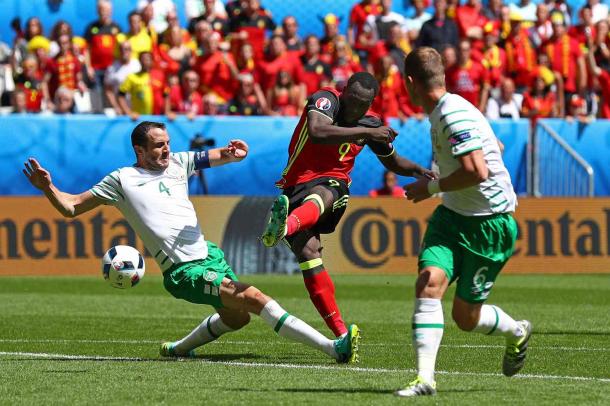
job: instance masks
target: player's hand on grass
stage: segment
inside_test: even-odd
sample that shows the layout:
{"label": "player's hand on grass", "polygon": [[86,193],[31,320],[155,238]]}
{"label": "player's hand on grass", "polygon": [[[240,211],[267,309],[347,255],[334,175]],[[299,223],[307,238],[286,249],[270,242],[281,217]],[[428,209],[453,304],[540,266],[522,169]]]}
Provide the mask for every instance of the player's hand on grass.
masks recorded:
{"label": "player's hand on grass", "polygon": [[243,160],[247,156],[249,148],[246,142],[242,140],[231,140],[226,148],[222,151],[224,156],[228,158],[231,161],[235,162]]}
{"label": "player's hand on grass", "polygon": [[28,161],[24,163],[25,169],[23,169],[23,172],[33,186],[40,190],[45,190],[50,186],[52,182],[50,173],[45,169],[41,166],[37,160],[33,158],[29,158]]}
{"label": "player's hand on grass", "polygon": [[428,191],[428,182],[431,180],[423,177],[414,182],[404,186],[405,193],[408,200],[413,200],[414,203],[417,203],[430,197],[432,197]]}
{"label": "player's hand on grass", "polygon": [[379,142],[384,143],[391,143],[398,134],[395,130],[390,127],[386,126],[381,126],[376,128],[370,128],[368,134],[370,140]]}

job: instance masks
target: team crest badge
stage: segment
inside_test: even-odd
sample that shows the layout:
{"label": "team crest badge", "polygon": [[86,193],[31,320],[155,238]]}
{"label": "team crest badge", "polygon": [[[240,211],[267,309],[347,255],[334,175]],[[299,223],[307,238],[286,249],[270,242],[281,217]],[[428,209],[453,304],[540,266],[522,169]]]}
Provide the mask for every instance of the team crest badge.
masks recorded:
{"label": "team crest badge", "polygon": [[331,107],[331,103],[329,99],[324,97],[321,97],[316,101],[315,106],[317,109],[325,111],[329,110]]}
{"label": "team crest badge", "polygon": [[216,272],[212,271],[208,271],[204,277],[204,280],[208,282],[212,282],[216,280],[218,276]]}

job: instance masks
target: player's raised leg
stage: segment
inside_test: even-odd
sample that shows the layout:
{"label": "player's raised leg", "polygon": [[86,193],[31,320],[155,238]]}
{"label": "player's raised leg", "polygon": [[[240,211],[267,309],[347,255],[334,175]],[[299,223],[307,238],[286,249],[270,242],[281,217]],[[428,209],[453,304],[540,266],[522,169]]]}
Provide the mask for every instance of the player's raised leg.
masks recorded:
{"label": "player's raised leg", "polygon": [[406,388],[396,391],[395,395],[403,397],[410,397],[426,395],[432,395],[436,393],[436,385],[434,377],[436,359],[444,331],[444,319],[441,301],[449,282],[444,271],[438,267],[428,266],[420,270],[416,285],[416,297],[412,322],[413,336],[412,335],[413,345],[416,354],[417,370],[418,375],[416,379],[408,384]]}
{"label": "player's raised leg", "polygon": [[304,344],[323,352],[341,363],[352,363],[357,362],[358,358],[357,352],[360,335],[358,327],[354,325],[349,325],[348,334],[339,339],[330,340],[303,321],[285,311],[277,302],[254,287],[243,283],[224,279],[220,289],[220,298],[226,308],[244,310],[258,315],[279,335]]}
{"label": "player's raised leg", "polygon": [[217,312],[205,318],[201,324],[196,327],[185,337],[175,342],[165,342],[161,345],[160,352],[162,356],[173,357],[193,357],[196,348],[209,343],[217,339],[222,335],[239,329],[248,324],[250,320],[250,316],[247,312],[223,308],[218,308]]}

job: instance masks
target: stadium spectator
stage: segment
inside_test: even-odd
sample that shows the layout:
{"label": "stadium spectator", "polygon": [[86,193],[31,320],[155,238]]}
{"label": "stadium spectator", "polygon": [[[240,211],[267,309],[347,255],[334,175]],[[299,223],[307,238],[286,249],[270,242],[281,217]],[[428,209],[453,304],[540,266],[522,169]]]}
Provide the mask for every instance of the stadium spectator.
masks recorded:
{"label": "stadium spectator", "polygon": [[506,53],[504,49],[498,46],[499,34],[499,30],[493,24],[489,23],[484,26],[484,45],[481,63],[488,72],[488,74],[491,90],[499,87],[501,79],[506,75]]}
{"label": "stadium spectator", "polygon": [[363,70],[361,65],[355,60],[357,56],[353,55],[352,51],[347,42],[344,38],[340,37],[334,42],[332,57],[331,71],[332,75],[332,80],[336,89],[342,91],[350,77],[355,73]]}
{"label": "stadium spectator", "polygon": [[482,64],[472,59],[471,55],[472,51],[471,44],[468,39],[461,39],[459,43],[458,57],[457,63],[446,71],[446,78],[447,88],[449,92],[458,94],[475,106],[479,108],[484,113],[489,95],[489,76]]}
{"label": "stadium spectator", "polygon": [[405,26],[408,36],[409,41],[414,42],[417,38],[422,27],[423,23],[431,19],[432,15],[426,11],[428,0],[413,0],[412,4],[414,11],[412,16],[406,19]]}
{"label": "stadium spectator", "polygon": [[266,59],[259,64],[259,82],[262,88],[265,93],[274,86],[277,75],[280,70],[286,70],[297,83],[302,75],[302,67],[298,58],[293,54],[288,53],[286,49],[286,45],[281,35],[275,34],[270,40]]}
{"label": "stadium spectator", "polygon": [[382,10],[379,15],[369,15],[366,20],[363,30],[367,35],[365,40],[369,41],[368,47],[373,46],[378,42],[388,40],[390,36],[390,27],[397,24],[406,32],[406,18],[400,14],[392,11],[392,0],[381,0],[380,4]]}
{"label": "stadium spectator", "polygon": [[503,3],[503,0],[489,0],[486,6],[483,7],[482,12],[487,20],[495,22],[499,22],[501,19]]}
{"label": "stadium spectator", "polygon": [[417,38],[416,45],[418,47],[428,46],[434,48],[439,51],[447,44],[457,47],[459,38],[458,28],[455,22],[451,19],[447,18],[447,0],[434,0],[435,12],[433,18],[425,22],[422,26],[419,37]]}
{"label": "stadium spectator", "polygon": [[536,21],[533,26],[528,29],[528,35],[531,41],[536,48],[540,47],[542,44],[550,39],[553,33],[552,23],[549,18],[549,13],[548,6],[543,3],[539,3],[536,9]]}
{"label": "stadium spectator", "polygon": [[12,69],[15,75],[20,74],[22,70],[23,61],[29,53],[30,41],[37,37],[43,36],[43,28],[40,19],[37,17],[32,17],[27,20],[23,32],[20,31],[19,23],[17,19],[14,27],[17,31],[16,33],[11,60]]}
{"label": "stadium spectator", "polygon": [[[56,57],[49,60],[46,67],[46,71],[44,75],[42,87],[45,97],[49,100],[54,100],[56,90],[62,86],[71,91],[78,89],[82,92],[85,92],[85,85],[82,79],[81,65],[77,57],[72,50],[72,42],[69,35],[65,34],[58,37],[59,51]],[[52,109],[51,105],[48,109]]]}
{"label": "stadium spectator", "polygon": [[579,10],[579,23],[568,28],[567,32],[569,37],[575,39],[583,52],[587,52],[589,42],[589,38],[596,38],[596,26],[592,20],[592,10],[590,6],[586,5]]}
{"label": "stadium spectator", "polygon": [[559,115],[559,111],[556,93],[552,89],[552,83],[546,83],[544,72],[538,71],[540,72],[533,77],[531,89],[524,93],[521,114],[524,117],[531,118],[533,127],[539,118],[545,118],[556,117]]}
{"label": "stadium spectator", "polygon": [[369,191],[369,197],[394,197],[405,198],[405,192],[403,188],[397,184],[397,178],[395,173],[388,170],[384,170],[382,178],[382,187],[378,189],[374,189]]}
{"label": "stadium spectator", "polygon": [[16,88],[12,93],[11,100],[12,114],[24,114],[28,113],[27,106],[27,96],[22,88]]}
{"label": "stadium spectator", "polygon": [[337,39],[342,37],[339,32],[339,24],[340,20],[335,14],[329,13],[322,19],[324,26],[324,35],[320,40],[320,44],[321,48],[322,58],[325,62],[330,63],[332,58],[331,56],[334,51],[334,45]]}
{"label": "stadium spectator", "polygon": [[379,84],[379,92],[370,109],[379,113],[385,123],[390,118],[399,118],[403,124],[408,117],[415,114],[412,107],[408,102],[408,96],[402,80],[401,74],[394,62],[391,55],[387,54],[378,59],[375,69],[376,74],[376,78]]}
{"label": "stadium spectator", "polygon": [[154,16],[154,12],[152,4],[148,3],[139,11],[142,21],[142,31],[145,31],[151,39],[152,43],[152,51],[158,43],[158,33],[155,28],[153,22]]}
{"label": "stadium spectator", "polygon": [[[50,42],[49,57],[54,58],[56,57],[60,50],[60,48],[58,40],[61,35],[69,35],[71,42],[73,39],[73,33],[71,25],[67,22],[63,20],[59,20],[53,27],[49,38]],[[77,53],[75,48],[75,55]],[[73,44],[75,47],[76,48],[76,44]]]}
{"label": "stadium spectator", "polygon": [[22,62],[21,73],[15,77],[15,83],[16,89],[18,89],[24,93],[26,101],[25,106],[27,111],[31,113],[40,112],[43,106],[43,102],[46,104],[51,101],[44,99],[44,94],[42,88],[42,75],[40,71],[37,58],[33,55],[27,55]]}
{"label": "stadium spectator", "polygon": [[238,51],[236,66],[239,73],[247,73],[252,75],[255,77],[255,81],[257,81],[258,72],[257,65],[255,60],[252,46],[248,43],[244,43]]}
{"label": "stadium spectator", "polygon": [[11,65],[11,57],[12,51],[8,44],[0,40],[0,106],[8,106],[12,105],[10,98],[10,93],[14,90],[13,71]]}
{"label": "stadium spectator", "polygon": [[394,25],[390,27],[390,37],[385,43],[385,51],[393,57],[394,63],[398,68],[401,73],[404,69],[404,60],[409,52],[411,51],[411,47],[409,39],[398,25]]}
{"label": "stadium spectator", "polygon": [[560,12],[564,16],[564,21],[567,26],[571,25],[571,9],[565,0],[544,0],[548,7],[550,14],[556,11]]}
{"label": "stadium spectator", "polygon": [[592,75],[597,79],[596,82],[601,98],[599,110],[599,118],[610,119],[610,71],[606,68],[601,68],[597,63],[595,58],[598,44],[592,43],[588,51],[587,57],[588,67]]}
{"label": "stadium spectator", "polygon": [[[138,119],[140,115],[162,114],[164,103],[165,79],[161,70],[153,69],[153,58],[151,52],[141,52],[139,59],[141,70],[137,73],[129,74],[126,79],[119,88],[118,102],[123,113],[131,117],[134,121]],[[129,103],[127,102],[126,95],[129,95]]]}
{"label": "stadium spectator", "polygon": [[501,118],[507,118],[515,120],[520,118],[521,109],[522,109],[523,96],[515,93],[515,86],[513,80],[509,78],[504,78],[501,83],[499,97],[489,98],[485,112],[486,117],[493,120]]}
{"label": "stadium spectator", "polygon": [[125,81],[128,75],[137,73],[142,69],[139,60],[131,58],[131,42],[125,41],[119,45],[119,51],[120,55],[118,59],[114,61],[112,65],[108,67],[105,73],[104,84],[105,95],[110,105],[118,115],[126,114],[119,105],[117,98],[121,84]]}
{"label": "stadium spectator", "polygon": [[178,114],[185,114],[188,119],[192,120],[198,115],[203,114],[203,103],[201,94],[198,91],[200,84],[199,77],[195,71],[191,70],[187,70],[182,76],[180,84],[176,84],[171,87],[165,99],[165,114],[170,121],[174,120]]}
{"label": "stadium spectator", "polygon": [[218,0],[204,0],[200,2],[204,5],[202,13],[196,17],[190,19],[188,26],[188,32],[194,32],[194,28],[199,21],[205,21],[209,23],[214,31],[220,34],[223,39],[229,34],[229,21],[223,6],[220,10],[215,5]]}
{"label": "stadium spectator", "polygon": [[506,70],[515,83],[518,92],[521,93],[529,86],[531,75],[535,67],[536,61],[536,50],[529,38],[527,30],[522,25],[522,17],[517,14],[511,14],[510,19],[511,29],[509,34],[505,41],[504,46],[506,54],[507,66]]}
{"label": "stadium spectator", "polygon": [[202,97],[203,115],[215,116],[221,114],[221,109],[219,108],[220,104],[217,97],[213,94],[207,94]]}
{"label": "stadium spectator", "polygon": [[166,35],[167,43],[159,44],[157,51],[159,67],[164,70],[166,75],[173,75],[180,74],[189,68],[192,55],[191,48],[184,42],[183,31],[179,26],[170,26],[168,35]]}
{"label": "stadium spectator", "polygon": [[205,29],[201,30],[203,26],[209,26],[208,22],[200,21],[196,26],[197,39],[199,47],[196,54],[194,63],[192,65],[194,70],[199,74],[201,82],[202,94],[211,93],[216,95],[221,103],[225,103],[232,98],[236,89],[237,85],[235,78],[237,71],[234,60],[231,54],[219,49],[220,35],[214,32],[207,34]]}
{"label": "stadium spectator", "polygon": [[529,0],[520,0],[519,3],[513,3],[509,4],[509,8],[511,13],[517,14],[521,16],[525,28],[529,28],[537,19],[536,13],[537,9],[536,4],[535,4]]}
{"label": "stadium spectator", "polygon": [[596,24],[596,35],[593,40],[589,47],[593,47],[595,49],[594,54],[595,60],[598,65],[602,68],[607,70],[610,69],[610,50],[609,21],[602,20]]}
{"label": "stadium spectator", "polygon": [[323,62],[320,58],[320,43],[318,38],[312,34],[306,37],[304,42],[305,50],[303,54],[300,58],[300,62],[303,68],[301,74],[300,81],[305,85],[305,95],[307,96],[318,90],[321,87],[329,85],[332,78],[332,72],[329,64]]}
{"label": "stadium spectator", "polygon": [[478,50],[478,49],[482,48],[483,30],[487,20],[483,13],[482,8],[481,0],[468,0],[466,4],[459,6],[456,11],[456,21],[458,28],[460,37],[469,39],[473,47]]}
{"label": "stadium spectator", "polygon": [[[206,3],[202,0],[184,0],[184,9],[187,21],[191,22],[190,21],[204,14],[207,8]],[[222,0],[214,0],[212,7],[215,14],[222,17],[227,18],[227,14],[225,9],[225,5]]]}
{"label": "stadium spectator", "polygon": [[295,52],[299,54],[304,50],[304,44],[298,34],[298,24],[294,16],[286,16],[282,22],[282,35],[284,40],[286,44],[286,47],[289,52]]}
{"label": "stadium spectator", "polygon": [[277,78],[274,85],[267,93],[267,104],[269,107],[269,112],[271,115],[290,116],[297,116],[301,108],[301,101],[306,99],[306,98],[302,91],[303,87],[296,84],[288,71],[280,70],[277,75]]}
{"label": "stadium spectator", "polygon": [[[550,40],[543,44],[541,51],[547,54],[550,61],[552,70],[560,73],[563,79],[564,85],[564,90],[567,104],[571,98],[573,94],[584,92],[586,84],[586,68],[584,56],[580,47],[575,39],[570,37],[566,31],[565,21],[562,13],[556,11],[551,14],[551,21],[553,25],[553,35]],[[570,106],[566,104],[566,112]]]}
{"label": "stadium spectator", "polygon": [[152,52],[153,48],[153,40],[143,23],[142,17],[139,12],[134,11],[128,14],[129,29],[126,34],[120,33],[117,37],[118,42],[128,41],[131,43],[132,51],[132,58],[137,59],[139,58],[139,54],[143,52]]}
{"label": "stadium spectator", "polygon": [[162,33],[168,28],[167,17],[169,13],[176,11],[176,7],[172,0],[140,0],[137,6],[137,10],[141,12],[147,7],[151,8],[152,20],[151,18],[152,27],[156,33]]}
{"label": "stadium spectator", "polygon": [[105,71],[113,62],[117,41],[116,37],[120,32],[120,28],[112,19],[112,3],[108,0],[98,0],[97,5],[97,9],[98,19],[87,26],[84,33],[84,37],[88,45],[85,52],[85,63],[88,82],[92,91],[91,96],[92,107],[94,112],[101,112],[104,106],[102,93]]}
{"label": "stadium spectator", "polygon": [[366,21],[369,16],[376,16],[381,14],[383,10],[379,0],[363,0],[353,6],[351,10],[348,25],[347,39],[350,46],[359,56],[361,61],[366,61],[368,49],[367,33],[366,35],[364,28]]}
{"label": "stadium spectator", "polygon": [[276,25],[268,12],[260,7],[260,0],[243,0],[243,9],[237,15],[233,16],[229,13],[230,19],[230,31],[235,34],[231,35],[235,39],[236,43],[232,44],[238,50],[242,42],[248,42],[252,45],[254,53],[256,59],[262,59],[264,55],[266,32],[276,30]]}
{"label": "stadium spectator", "polygon": [[596,24],[601,21],[608,20],[609,16],[609,9],[608,5],[600,2],[600,0],[587,0],[587,6],[591,7],[592,13],[592,24]]}
{"label": "stadium spectator", "polygon": [[238,78],[239,85],[238,90],[234,98],[228,104],[228,113],[231,115],[239,115],[248,116],[265,114],[269,112],[265,98],[259,86],[256,84],[252,75],[246,74],[240,74]]}
{"label": "stadium spectator", "polygon": [[62,85],[56,91],[53,99],[54,101],[53,112],[56,114],[72,114],[74,107],[74,90]]}

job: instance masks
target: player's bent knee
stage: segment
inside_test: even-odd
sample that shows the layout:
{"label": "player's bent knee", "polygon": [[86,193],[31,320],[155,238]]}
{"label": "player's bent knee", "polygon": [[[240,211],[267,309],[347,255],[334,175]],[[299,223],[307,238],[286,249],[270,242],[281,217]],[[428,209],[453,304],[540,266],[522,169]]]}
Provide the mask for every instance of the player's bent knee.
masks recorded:
{"label": "player's bent knee", "polygon": [[272,299],[266,295],[259,290],[255,287],[251,286],[244,292],[244,298],[246,302],[247,310],[256,314],[260,314],[265,305]]}
{"label": "player's bent knee", "polygon": [[416,298],[442,298],[443,295],[448,284],[446,277],[443,271],[437,268],[424,268],[419,274],[416,283]]}
{"label": "player's bent knee", "polygon": [[454,310],[452,313],[452,317],[458,327],[463,331],[468,332],[474,330],[478,323],[478,318],[475,318],[470,315],[459,314]]}

